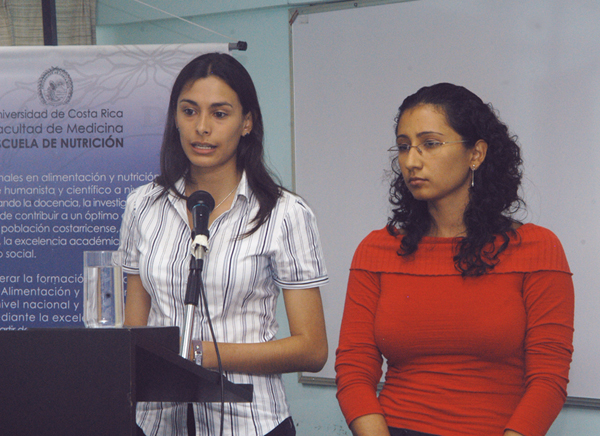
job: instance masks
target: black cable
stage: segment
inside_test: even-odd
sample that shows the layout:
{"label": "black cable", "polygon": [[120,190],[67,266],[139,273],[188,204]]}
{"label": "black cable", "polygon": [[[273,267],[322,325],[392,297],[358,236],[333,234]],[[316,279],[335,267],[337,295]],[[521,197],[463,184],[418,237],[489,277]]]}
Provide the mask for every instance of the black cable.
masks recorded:
{"label": "black cable", "polygon": [[225,379],[219,350],[211,319],[206,295],[202,280],[199,280],[200,295],[202,299],[203,304],[210,331],[215,348],[218,364],[219,381],[220,385],[221,402],[220,434],[222,436],[224,427],[224,379]]}

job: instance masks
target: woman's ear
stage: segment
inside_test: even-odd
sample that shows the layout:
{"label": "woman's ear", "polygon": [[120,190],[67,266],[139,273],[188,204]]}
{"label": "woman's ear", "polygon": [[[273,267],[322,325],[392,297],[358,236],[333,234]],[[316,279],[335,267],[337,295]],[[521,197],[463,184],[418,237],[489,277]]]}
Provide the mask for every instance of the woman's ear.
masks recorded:
{"label": "woman's ear", "polygon": [[247,135],[251,132],[253,125],[252,113],[248,112],[244,117],[244,125],[242,133],[242,137]]}
{"label": "woman's ear", "polygon": [[486,141],[482,140],[478,140],[472,149],[471,166],[472,168],[476,169],[482,164],[485,159],[487,152],[488,145]]}

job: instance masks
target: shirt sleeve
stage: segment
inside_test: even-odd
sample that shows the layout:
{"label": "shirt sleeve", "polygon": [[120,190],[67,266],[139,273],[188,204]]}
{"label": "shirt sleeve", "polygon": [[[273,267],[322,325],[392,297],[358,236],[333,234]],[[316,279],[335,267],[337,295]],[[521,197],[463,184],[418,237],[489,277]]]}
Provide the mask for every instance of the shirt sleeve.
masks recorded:
{"label": "shirt sleeve", "polygon": [[127,198],[126,206],[121,225],[120,232],[120,241],[119,250],[121,257],[123,271],[128,274],[139,274],[139,254],[137,241],[139,237],[137,222],[137,207],[138,191],[134,190]]}
{"label": "shirt sleeve", "polygon": [[276,283],[283,288],[290,289],[301,289],[317,287],[328,283],[328,276],[323,257],[323,253],[315,216],[309,207],[298,198],[292,198],[289,207],[285,208],[277,243],[278,247],[273,256],[272,263]]}
{"label": "shirt sleeve", "polygon": [[380,277],[376,273],[353,269],[350,273],[340,333],[339,345],[336,352],[335,368],[336,372],[337,398],[348,425],[355,419],[361,416],[369,414],[385,414],[377,396],[377,387],[382,375],[382,366],[383,358],[375,343],[374,328],[375,315],[380,293]]}
{"label": "shirt sleeve", "polygon": [[527,314],[527,327],[525,341],[525,393],[506,427],[527,436],[544,436],[563,406],[567,394],[566,389],[573,348],[574,290],[571,275],[565,272],[549,271],[527,273],[524,281],[523,296]]}

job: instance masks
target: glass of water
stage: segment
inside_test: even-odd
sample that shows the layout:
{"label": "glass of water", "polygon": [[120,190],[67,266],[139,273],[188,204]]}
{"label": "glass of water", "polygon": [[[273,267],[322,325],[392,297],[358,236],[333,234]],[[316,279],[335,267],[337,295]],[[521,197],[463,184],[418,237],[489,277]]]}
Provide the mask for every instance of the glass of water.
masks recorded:
{"label": "glass of water", "polygon": [[86,327],[95,328],[107,328],[123,327],[124,313],[123,274],[120,259],[120,253],[116,251],[84,251],[84,281],[83,304],[83,320]]}

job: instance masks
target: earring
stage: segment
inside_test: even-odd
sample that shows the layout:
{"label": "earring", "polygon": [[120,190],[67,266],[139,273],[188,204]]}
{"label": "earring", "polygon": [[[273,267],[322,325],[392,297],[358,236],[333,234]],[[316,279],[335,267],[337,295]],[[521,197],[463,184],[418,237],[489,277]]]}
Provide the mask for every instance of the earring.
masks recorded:
{"label": "earring", "polygon": [[476,168],[474,164],[471,169],[472,174],[471,187],[474,187],[475,182],[474,180],[474,176]]}

